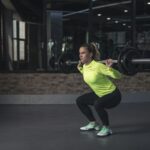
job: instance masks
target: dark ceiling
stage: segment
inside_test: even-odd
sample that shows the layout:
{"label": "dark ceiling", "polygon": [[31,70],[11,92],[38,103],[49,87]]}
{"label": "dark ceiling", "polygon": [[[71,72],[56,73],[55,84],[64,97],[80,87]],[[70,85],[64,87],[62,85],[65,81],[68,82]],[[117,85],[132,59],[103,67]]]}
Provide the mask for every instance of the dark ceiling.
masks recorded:
{"label": "dark ceiling", "polygon": [[[97,14],[102,14],[101,18],[105,17],[124,18],[126,18],[125,19],[130,17],[131,19],[132,13],[132,1],[128,0],[95,0],[93,3],[93,8],[100,6],[101,8],[93,10],[93,17],[95,16],[97,19]],[[48,10],[52,10],[63,11],[64,17],[71,19],[76,18],[81,18],[81,20],[88,15],[88,11],[84,11],[81,13],[74,13],[74,15],[65,15],[74,12],[76,12],[87,9],[89,6],[89,0],[47,0],[47,8]],[[150,5],[147,4],[148,0],[136,0],[136,7],[137,11],[136,12],[137,16],[149,16],[150,14]],[[125,14],[124,10],[128,10],[127,14],[126,12]],[[99,16],[98,18],[100,18]],[[125,4],[122,4],[123,3]]]}
{"label": "dark ceiling", "polygon": [[[106,24],[114,24],[115,21],[121,21],[121,23],[128,23],[128,25],[131,25],[132,9],[132,1],[128,0],[97,0],[93,2],[93,14],[92,18],[94,22],[99,23],[103,22]],[[81,13],[76,13],[76,12],[87,9],[89,6],[89,5],[88,1],[83,0],[85,1],[79,2],[78,0],[73,2],[65,0],[60,2],[60,0],[58,0],[59,4],[58,6],[57,2],[51,1],[51,9],[54,10],[62,10],[64,13],[64,17],[67,21],[68,18],[68,22],[83,22],[87,23],[88,17],[88,11],[84,11]],[[150,21],[150,5],[147,4],[148,0],[136,0],[136,8],[137,22],[140,23],[146,23]],[[108,16],[112,20],[107,21]],[[71,15],[72,11],[75,14]],[[99,18],[98,14],[102,14],[101,15]],[[97,7],[99,7],[99,9],[94,9]],[[124,12],[126,10],[129,12]]]}
{"label": "dark ceiling", "polygon": [[[81,22],[86,22],[87,24],[88,16],[88,12],[90,11],[84,11],[84,10],[89,8],[89,0],[45,0],[47,1],[39,0],[10,0],[22,18],[26,21],[30,20],[34,22],[40,22],[42,21],[44,5],[44,1],[45,2],[47,10],[51,10],[62,11],[64,20],[68,21]],[[102,21],[110,23],[115,21],[116,20],[122,20],[122,22],[127,22],[131,19],[132,13],[132,8],[131,1],[129,0],[93,0],[93,9],[94,7],[93,14],[93,20],[97,22],[102,22]],[[137,10],[136,12],[137,16],[137,19],[139,20],[146,21],[144,22],[150,21],[150,5],[147,4],[148,0],[136,0],[137,4],[136,6]],[[106,20],[109,16],[111,19],[110,21],[106,21]],[[83,10],[83,12],[81,13],[75,13],[79,11],[80,11]],[[125,14],[124,10],[128,10],[127,14],[126,12]],[[97,7],[101,7],[102,8],[94,9]],[[74,13],[74,15],[70,15],[70,13]],[[98,14],[102,14],[99,18]]]}

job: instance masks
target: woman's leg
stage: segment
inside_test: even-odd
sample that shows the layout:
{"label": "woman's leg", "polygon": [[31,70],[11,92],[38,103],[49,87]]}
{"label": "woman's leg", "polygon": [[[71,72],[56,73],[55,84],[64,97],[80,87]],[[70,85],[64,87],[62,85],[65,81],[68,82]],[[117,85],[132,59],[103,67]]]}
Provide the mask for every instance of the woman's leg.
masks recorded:
{"label": "woman's leg", "polygon": [[112,108],[116,106],[120,103],[121,99],[121,94],[119,90],[117,88],[115,91],[109,94],[97,99],[94,104],[96,111],[98,114],[103,124],[103,125],[108,126],[109,126],[109,119],[107,111],[104,109],[108,108]]}
{"label": "woman's leg", "polygon": [[97,100],[94,105],[95,108],[97,113],[98,113],[99,116],[101,120],[103,125],[108,126],[109,126],[109,119],[108,114],[104,107],[102,103],[103,103],[102,100]]}
{"label": "woman's leg", "polygon": [[98,97],[94,92],[90,92],[92,93],[88,93],[78,97],[76,101],[76,103],[79,108],[83,114],[87,117],[90,122],[95,121],[95,118],[90,107],[89,106],[89,105],[93,105],[95,101]]}

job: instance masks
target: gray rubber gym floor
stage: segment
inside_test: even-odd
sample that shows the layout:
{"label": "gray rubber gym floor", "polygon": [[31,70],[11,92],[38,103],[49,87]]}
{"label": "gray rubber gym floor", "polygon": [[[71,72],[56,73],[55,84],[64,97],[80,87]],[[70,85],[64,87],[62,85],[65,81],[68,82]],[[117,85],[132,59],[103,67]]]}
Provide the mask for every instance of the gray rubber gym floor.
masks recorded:
{"label": "gray rubber gym floor", "polygon": [[116,109],[109,110],[111,126],[114,133],[113,135],[104,138],[96,137],[96,131],[82,132],[79,131],[79,127],[87,123],[85,118],[79,111],[76,105],[0,105],[0,150],[150,150],[150,103],[130,103],[128,104],[120,104]]}

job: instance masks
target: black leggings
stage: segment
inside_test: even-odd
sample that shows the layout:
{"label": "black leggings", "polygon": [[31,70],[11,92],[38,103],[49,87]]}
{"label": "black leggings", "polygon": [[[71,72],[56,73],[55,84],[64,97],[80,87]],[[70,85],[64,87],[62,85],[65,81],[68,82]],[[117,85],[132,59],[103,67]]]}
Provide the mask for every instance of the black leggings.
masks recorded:
{"label": "black leggings", "polygon": [[118,88],[116,88],[113,92],[102,97],[98,97],[94,92],[88,93],[78,97],[76,101],[76,103],[79,108],[83,114],[87,117],[89,121],[96,121],[90,108],[88,105],[93,105],[101,120],[103,124],[104,125],[108,126],[109,124],[109,120],[107,111],[104,109],[107,109],[112,108],[116,106],[120,103],[121,99],[121,94]]}

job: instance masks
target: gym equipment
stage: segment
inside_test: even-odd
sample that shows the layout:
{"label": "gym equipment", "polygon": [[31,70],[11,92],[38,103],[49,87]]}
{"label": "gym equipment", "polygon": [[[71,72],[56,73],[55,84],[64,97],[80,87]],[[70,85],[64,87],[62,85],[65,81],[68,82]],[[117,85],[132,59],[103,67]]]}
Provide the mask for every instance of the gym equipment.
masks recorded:
{"label": "gym equipment", "polygon": [[[136,74],[139,70],[140,65],[145,64],[150,64],[150,58],[140,58],[140,54],[139,50],[136,49],[132,47],[127,47],[123,49],[118,56],[118,58],[119,59],[111,61],[115,64],[117,64],[118,70],[122,73],[126,75],[132,76]],[[52,60],[50,62],[50,66],[54,69],[57,64],[61,70],[65,73],[69,73],[71,70],[72,66],[76,66],[78,63],[78,61],[74,61],[69,57],[65,56],[65,57],[62,55],[61,59],[58,60],[58,62],[56,62]],[[105,63],[105,60],[103,60],[99,62]]]}

